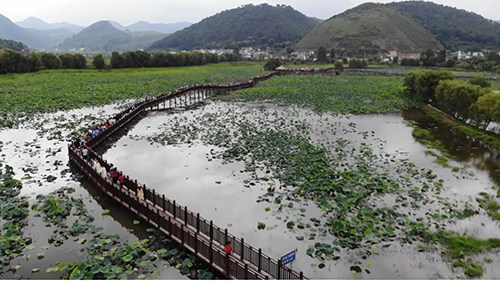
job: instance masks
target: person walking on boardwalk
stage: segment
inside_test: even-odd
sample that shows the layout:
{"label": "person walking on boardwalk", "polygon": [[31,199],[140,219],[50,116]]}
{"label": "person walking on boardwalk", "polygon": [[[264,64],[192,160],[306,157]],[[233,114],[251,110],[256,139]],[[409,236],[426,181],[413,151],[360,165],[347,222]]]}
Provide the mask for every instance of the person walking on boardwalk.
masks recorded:
{"label": "person walking on boardwalk", "polygon": [[82,150],[82,155],[85,160],[88,160],[88,155],[89,155],[87,146],[84,146]]}
{"label": "person walking on boardwalk", "polygon": [[112,179],[112,183],[114,184],[117,183],[119,175],[116,166],[111,172]]}
{"label": "person walking on boardwalk", "polygon": [[140,184],[138,184],[137,187],[137,196],[142,202],[144,199],[143,186]]}
{"label": "person walking on boardwalk", "polygon": [[124,180],[125,178],[122,172],[119,177],[119,183],[120,187],[122,187],[123,189],[124,185]]}
{"label": "person walking on boardwalk", "polygon": [[228,255],[232,255],[233,249],[231,243],[231,241],[227,241],[226,245],[225,246],[225,253]]}

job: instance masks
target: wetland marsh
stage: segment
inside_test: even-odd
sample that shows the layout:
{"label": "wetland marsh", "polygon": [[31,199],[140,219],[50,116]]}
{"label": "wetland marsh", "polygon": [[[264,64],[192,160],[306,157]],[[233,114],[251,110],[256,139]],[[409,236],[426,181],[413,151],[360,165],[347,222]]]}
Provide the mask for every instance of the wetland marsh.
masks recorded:
{"label": "wetland marsh", "polygon": [[[362,278],[373,279],[495,277],[499,275],[496,249],[500,247],[497,200],[500,172],[498,151],[428,117],[421,109],[404,109],[416,105],[402,96],[402,77],[367,77],[292,76],[273,78],[253,88],[222,96],[190,110],[174,110],[144,114],[97,150],[125,173],[220,226],[276,259],[295,248],[299,254],[293,268],[314,279]],[[20,190],[6,195],[21,207],[17,221],[13,221],[13,209],[2,207],[3,278],[59,278],[63,276],[112,278],[213,278],[206,265],[201,264],[134,217],[106,198],[67,162],[67,137],[116,112],[133,99],[163,92],[188,83],[240,81],[261,73],[261,69],[243,64],[234,71],[229,66],[211,77],[211,66],[185,68],[176,77],[171,70],[131,74],[122,89],[119,81],[127,76],[128,71],[119,71],[97,79],[87,71],[81,73],[61,72],[19,75],[0,83],[9,93],[1,96],[13,114],[5,112],[0,133],[3,183],[11,182],[8,190]],[[38,89],[33,102],[23,104],[31,89],[15,88],[22,81],[38,81],[44,75],[73,75],[84,84],[49,82],[60,91],[47,99],[49,88]],[[96,88],[86,97],[84,93],[94,79]],[[18,179],[22,185],[20,189],[9,179]],[[85,270],[66,272],[76,265]],[[9,231],[9,221],[18,226]],[[172,78],[162,78],[168,71]],[[122,102],[102,106],[116,100]]]}

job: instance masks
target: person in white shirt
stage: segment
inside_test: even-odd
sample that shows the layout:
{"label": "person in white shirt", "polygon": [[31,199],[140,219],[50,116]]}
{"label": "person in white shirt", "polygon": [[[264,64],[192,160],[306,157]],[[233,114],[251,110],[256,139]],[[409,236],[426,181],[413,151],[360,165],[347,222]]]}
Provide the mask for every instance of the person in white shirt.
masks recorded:
{"label": "person in white shirt", "polygon": [[85,160],[88,160],[88,149],[85,147],[83,147],[82,151],[82,155]]}

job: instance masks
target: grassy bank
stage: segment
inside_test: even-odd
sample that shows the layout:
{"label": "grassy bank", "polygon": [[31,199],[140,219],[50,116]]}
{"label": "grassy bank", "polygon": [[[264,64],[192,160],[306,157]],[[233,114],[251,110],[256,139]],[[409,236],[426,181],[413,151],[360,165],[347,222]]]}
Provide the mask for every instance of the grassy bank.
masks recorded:
{"label": "grassy bank", "polygon": [[439,111],[432,107],[426,105],[422,108],[428,115],[437,121],[445,123],[449,125],[455,130],[459,131],[476,139],[480,140],[496,149],[500,150],[500,136],[492,132],[486,131],[481,129],[458,121],[449,116],[444,113]]}

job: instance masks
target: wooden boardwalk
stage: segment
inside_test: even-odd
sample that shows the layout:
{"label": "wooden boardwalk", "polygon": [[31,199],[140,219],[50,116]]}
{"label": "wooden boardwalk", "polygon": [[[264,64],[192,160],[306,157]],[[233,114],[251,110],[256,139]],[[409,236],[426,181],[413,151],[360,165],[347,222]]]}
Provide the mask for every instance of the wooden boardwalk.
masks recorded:
{"label": "wooden boardwalk", "polygon": [[[169,199],[144,186],[144,200],[140,200],[136,194],[138,183],[126,175],[124,186],[120,187],[98,173],[70,144],[68,148],[70,161],[76,164],[83,172],[89,178],[105,193],[126,208],[174,240],[227,277],[233,279],[306,279],[301,272],[294,271],[280,262],[264,254],[260,248],[253,247],[245,242],[243,238],[238,238],[230,234],[227,229],[223,229],[214,225],[212,221],[202,218],[199,213],[190,212],[187,207],[179,206],[176,202]],[[109,127],[101,133],[87,142],[88,146],[93,149],[108,139],[144,111],[181,106],[187,106],[223,92],[253,87],[257,83],[277,74],[271,73],[263,76],[254,77],[247,82],[228,85],[196,85],[188,87],[183,87],[177,90],[134,105],[130,108],[114,116],[116,123]],[[109,172],[110,163],[91,151],[90,156]],[[226,255],[223,247],[227,241],[232,241],[234,255]]]}
{"label": "wooden boardwalk", "polygon": [[[294,271],[280,262],[264,254],[261,249],[247,244],[244,240],[231,235],[228,230],[217,227],[210,221],[203,218],[197,213],[190,212],[187,207],[179,206],[176,202],[169,199],[144,186],[144,200],[140,200],[136,194],[138,185],[137,181],[125,176],[124,188],[114,185],[107,179],[98,174],[91,166],[70,144],[68,148],[70,161],[74,163],[104,192],[110,197],[167,235],[227,277],[234,279],[306,279],[301,272]],[[274,72],[265,75],[253,77],[245,82],[227,85],[196,85],[182,87],[174,91],[137,103],[128,109],[117,114],[113,118],[117,121],[101,133],[87,142],[88,146],[93,149],[108,139],[144,111],[189,106],[215,95],[230,91],[253,87],[259,82],[270,78],[276,75],[358,75],[403,76],[407,74],[367,70],[350,70],[340,73],[332,69],[322,69],[320,70],[289,70]],[[92,151],[90,156],[109,171],[110,164]],[[227,241],[231,241],[233,246],[234,254],[229,256],[225,254],[223,246]]]}

